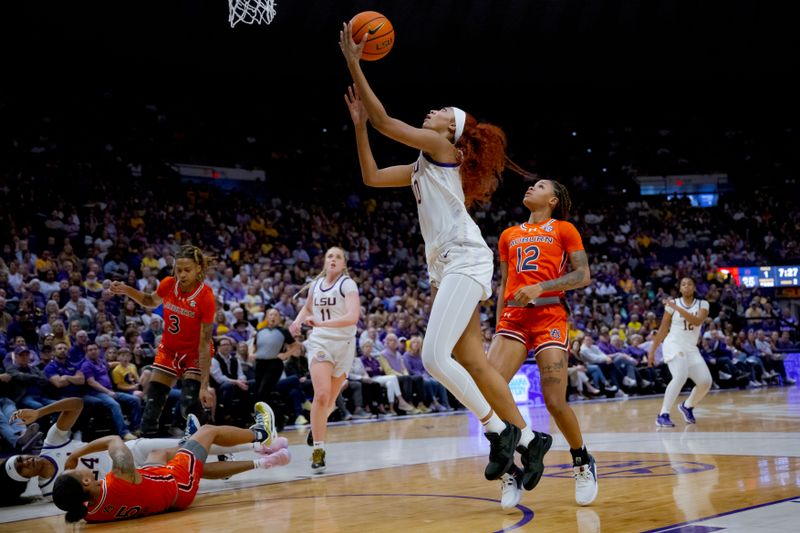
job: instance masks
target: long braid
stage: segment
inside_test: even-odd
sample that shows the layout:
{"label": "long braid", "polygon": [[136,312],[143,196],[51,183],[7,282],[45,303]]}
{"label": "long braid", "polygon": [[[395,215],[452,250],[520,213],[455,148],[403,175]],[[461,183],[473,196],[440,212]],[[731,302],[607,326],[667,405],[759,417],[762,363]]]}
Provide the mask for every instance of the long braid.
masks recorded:
{"label": "long braid", "polygon": [[570,196],[567,188],[559,182],[551,180],[556,198],[559,200],[554,210],[552,216],[557,219],[564,220],[568,219],[570,211],[572,207],[571,197]]}
{"label": "long braid", "polygon": [[[564,220],[568,219],[569,214],[572,208],[572,202],[567,188],[560,182],[553,180],[548,180],[553,184],[554,194],[559,201],[553,211],[552,216],[558,219]],[[540,179],[538,175],[527,170],[522,167],[506,156],[505,168],[512,171],[529,180],[533,180]]]}

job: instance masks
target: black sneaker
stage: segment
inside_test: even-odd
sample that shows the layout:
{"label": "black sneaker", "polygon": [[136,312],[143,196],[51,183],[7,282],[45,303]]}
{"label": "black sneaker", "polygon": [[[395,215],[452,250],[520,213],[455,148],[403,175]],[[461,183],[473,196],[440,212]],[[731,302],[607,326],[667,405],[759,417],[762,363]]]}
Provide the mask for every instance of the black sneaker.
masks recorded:
{"label": "black sneaker", "polygon": [[313,435],[311,429],[309,429],[306,440],[307,445],[309,446],[313,446],[314,442]]}
{"label": "black sneaker", "polygon": [[514,452],[519,442],[521,435],[520,429],[505,421],[506,428],[500,434],[494,433],[485,433],[485,437],[489,440],[490,444],[489,462],[485,470],[485,476],[487,480],[494,480],[498,479],[512,467],[514,458]]}
{"label": "black sneaker", "polygon": [[39,424],[34,422],[28,426],[25,431],[17,440],[15,444],[16,449],[21,453],[26,453],[36,446],[37,442],[43,437],[43,433],[39,431]]}
{"label": "black sneaker", "polygon": [[519,445],[517,449],[521,456],[524,469],[522,484],[525,490],[531,491],[539,482],[544,472],[543,458],[552,445],[553,439],[551,435],[540,432],[533,432],[537,436],[526,447]]}
{"label": "black sneaker", "polygon": [[317,448],[313,450],[311,460],[312,461],[311,468],[313,473],[320,473],[324,472],[326,468],[325,459],[325,450],[321,448]]}

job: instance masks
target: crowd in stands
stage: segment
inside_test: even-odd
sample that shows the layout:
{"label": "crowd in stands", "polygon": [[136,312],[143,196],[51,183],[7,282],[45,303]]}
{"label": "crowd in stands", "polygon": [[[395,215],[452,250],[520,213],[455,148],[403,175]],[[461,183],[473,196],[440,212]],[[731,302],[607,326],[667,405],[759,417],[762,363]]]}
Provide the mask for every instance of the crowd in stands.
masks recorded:
{"label": "crowd in stands", "polygon": [[[432,302],[413,198],[407,191],[368,190],[358,185],[340,187],[343,178],[292,189],[279,179],[228,191],[145,169],[108,140],[92,163],[74,160],[69,142],[42,137],[15,140],[9,167],[3,170],[0,200],[8,208],[0,212],[0,428],[5,446],[14,448],[22,433],[7,418],[16,407],[38,407],[62,397],[79,396],[119,436],[133,438],[140,420],[143,395],[164,324],[159,314],[110,293],[109,284],[116,279],[150,292],[173,268],[175,252],[185,243],[193,243],[215,258],[205,280],[218,298],[214,334],[216,354],[211,371],[217,399],[214,420],[243,423],[253,399],[270,401],[280,414],[279,424],[306,424],[313,391],[301,338],[293,338],[285,328],[306,300],[300,290],[320,269],[323,252],[334,244],[348,250],[350,273],[359,285],[363,310],[358,337],[359,354],[338,402],[338,417],[345,419],[452,410],[458,403],[422,367],[419,355]],[[792,199],[753,189],[745,196],[723,195],[717,207],[695,208],[686,200],[616,194],[595,202],[583,177],[564,178],[577,204],[572,219],[581,233],[591,261],[592,285],[566,294],[571,313],[570,398],[661,392],[669,378],[666,364],[648,368],[645,355],[663,312],[662,299],[676,296],[680,277],[690,276],[712,308],[702,338],[702,351],[718,387],[760,387],[770,383],[793,384],[783,365],[783,356],[796,347],[797,314],[772,291],[738,288],[718,271],[720,266],[800,263],[800,213]],[[526,184],[509,179],[491,202],[473,211],[489,245],[495,248],[502,229],[528,219],[521,200]],[[488,349],[494,324],[494,301],[483,302],[480,315]],[[163,425],[182,427],[177,409],[166,409]],[[324,177],[335,174],[321,155],[314,159]],[[42,131],[57,130],[47,121]]]}

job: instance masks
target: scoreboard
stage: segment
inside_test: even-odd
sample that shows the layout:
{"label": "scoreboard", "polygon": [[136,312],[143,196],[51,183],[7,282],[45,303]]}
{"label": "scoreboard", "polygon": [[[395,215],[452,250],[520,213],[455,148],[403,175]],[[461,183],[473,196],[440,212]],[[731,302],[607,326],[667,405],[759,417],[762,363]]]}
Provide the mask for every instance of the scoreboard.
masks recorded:
{"label": "scoreboard", "polygon": [[795,287],[800,286],[800,266],[750,266],[746,267],[722,267],[718,269],[722,275],[731,277],[737,286],[742,286],[748,288],[754,288],[761,287],[766,288]]}

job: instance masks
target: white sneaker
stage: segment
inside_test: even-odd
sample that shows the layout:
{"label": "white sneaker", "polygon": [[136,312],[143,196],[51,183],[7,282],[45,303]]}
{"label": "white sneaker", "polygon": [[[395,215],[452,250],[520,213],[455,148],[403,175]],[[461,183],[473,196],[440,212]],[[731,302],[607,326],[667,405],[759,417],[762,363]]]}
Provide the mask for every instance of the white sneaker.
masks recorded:
{"label": "white sneaker", "polygon": [[723,381],[725,381],[730,380],[732,376],[730,374],[720,371],[719,374],[719,379]]}
{"label": "white sneaker", "polygon": [[517,506],[520,500],[521,496],[520,482],[513,475],[506,473],[501,476],[501,506],[504,510],[513,508]]}
{"label": "white sneaker", "polygon": [[787,385],[794,385],[796,382],[796,380],[792,378],[788,378],[787,376],[787,379],[783,382]]}
{"label": "white sneaker", "polygon": [[752,380],[748,383],[748,386],[752,388],[756,388],[761,387],[761,386],[760,382],[759,382]]}
{"label": "white sneaker", "polygon": [[642,379],[641,384],[642,388],[646,388],[650,387],[653,383],[652,382],[648,380]]}
{"label": "white sneaker", "polygon": [[623,379],[623,384],[628,387],[632,387],[636,386],[636,380],[633,379],[627,376],[626,375]]}
{"label": "white sneaker", "polygon": [[628,394],[621,390],[617,390],[616,394],[615,392],[615,397],[618,398],[628,398],[629,396]]}
{"label": "white sneaker", "polygon": [[583,506],[591,504],[596,498],[598,493],[598,486],[596,470],[596,464],[594,458],[590,455],[590,460],[589,465],[573,466],[573,476],[576,480],[575,493],[576,503]]}

